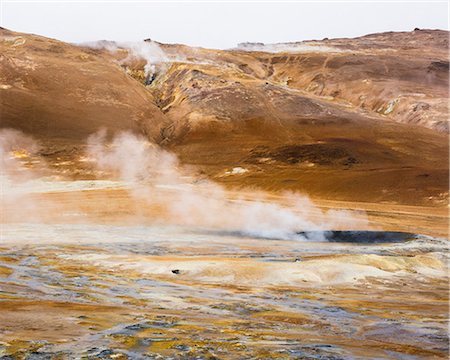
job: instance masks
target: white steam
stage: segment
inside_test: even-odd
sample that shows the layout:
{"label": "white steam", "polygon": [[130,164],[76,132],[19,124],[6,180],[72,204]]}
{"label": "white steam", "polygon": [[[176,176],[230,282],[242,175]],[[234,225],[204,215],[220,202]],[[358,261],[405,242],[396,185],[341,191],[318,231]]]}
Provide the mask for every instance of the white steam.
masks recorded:
{"label": "white steam", "polygon": [[289,200],[285,206],[269,201],[266,194],[260,193],[248,200],[240,198],[231,199],[223,187],[211,181],[196,182],[189,171],[180,165],[174,155],[141,138],[129,133],[123,133],[115,137],[111,142],[107,142],[105,133],[98,133],[90,137],[88,144],[89,157],[93,159],[100,170],[112,172],[130,185],[132,195],[137,201],[158,207],[165,220],[173,224],[226,232],[235,232],[245,235],[267,238],[284,239],[304,239],[304,235],[298,235],[300,231],[315,231],[316,240],[325,240],[325,234],[317,235],[317,231],[353,227],[367,227],[367,220],[365,216],[347,211],[332,211],[324,212],[317,207],[306,197],[295,194],[286,194]]}
{"label": "white steam", "polygon": [[[146,77],[151,77],[158,71],[164,70],[164,65],[175,62],[180,63],[202,65],[214,65],[216,62],[205,59],[189,57],[189,59],[183,54],[178,51],[165,52],[158,43],[150,40],[142,41],[123,41],[119,42],[102,40],[103,41],[88,42],[79,45],[95,49],[104,49],[112,53],[122,50],[126,51],[127,55],[124,59],[120,60],[120,64],[128,64],[134,60],[145,60],[144,72]],[[195,52],[195,48],[191,49]]]}
{"label": "white steam", "polygon": [[[129,133],[122,133],[107,142],[106,132],[99,132],[88,139],[88,158],[93,161],[98,170],[109,172],[127,184],[127,188],[133,200],[127,212],[140,221],[140,216],[145,216],[145,221],[150,222],[184,226],[194,230],[211,231],[222,233],[236,233],[249,236],[276,239],[296,239],[300,240],[314,236],[315,240],[326,240],[326,230],[343,229],[367,228],[367,220],[363,214],[337,210],[323,211],[313,204],[307,197],[291,193],[285,195],[283,205],[271,201],[267,194],[260,192],[253,192],[249,195],[230,193],[218,184],[208,180],[198,180],[192,171],[179,163],[177,157],[142,138]],[[38,145],[30,138],[14,130],[0,130],[1,190],[0,209],[1,217],[0,222],[44,222],[48,219],[60,219],[68,211],[82,212],[82,206],[72,204],[69,210],[62,205],[36,195],[42,192],[42,175],[46,164],[35,164]],[[56,186],[44,183],[54,192]],[[81,219],[87,219],[87,214],[80,213]],[[65,182],[64,189],[71,191]],[[298,234],[305,231],[307,236]]]}
{"label": "white steam", "polygon": [[241,43],[237,46],[236,50],[253,51],[257,51],[273,53],[281,53],[285,52],[290,53],[337,53],[350,52],[350,50],[340,48],[333,46],[320,45],[315,43],[307,42],[301,42],[299,43],[278,43],[274,44],[254,43]]}
{"label": "white steam", "polygon": [[9,221],[16,221],[28,216],[28,219],[34,221],[39,220],[39,213],[37,204],[30,196],[31,182],[42,174],[38,169],[28,168],[23,164],[23,160],[29,159],[30,156],[38,151],[39,147],[37,143],[31,138],[16,130],[10,129],[0,129],[0,213],[1,215],[0,222]]}
{"label": "white steam", "polygon": [[169,60],[165,52],[161,49],[159,45],[152,41],[143,41],[141,42],[118,42],[118,47],[129,49],[128,57],[122,62],[126,63],[128,61],[136,59],[142,59],[146,61],[146,65],[144,67],[144,71],[146,76],[155,74],[156,66],[159,64],[168,62]]}
{"label": "white steam", "polygon": [[128,54],[126,58],[121,61],[122,63],[126,63],[130,61],[140,59],[145,60],[146,64],[144,67],[145,76],[150,76],[154,74],[158,65],[172,61],[176,59],[171,59],[157,43],[153,41],[141,41],[137,42],[127,41],[118,42],[112,41],[98,41],[96,42],[87,42],[80,45],[96,49],[105,49],[110,52],[116,52],[122,49],[127,50]]}

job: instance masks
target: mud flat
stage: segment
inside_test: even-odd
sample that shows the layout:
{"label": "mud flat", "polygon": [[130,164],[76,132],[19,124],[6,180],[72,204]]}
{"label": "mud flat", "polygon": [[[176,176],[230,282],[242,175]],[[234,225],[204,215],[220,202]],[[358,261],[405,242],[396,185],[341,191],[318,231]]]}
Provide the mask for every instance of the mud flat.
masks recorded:
{"label": "mud flat", "polygon": [[[3,359],[148,359],[155,358],[196,359],[291,358],[336,359],[378,358],[399,359],[446,358],[448,353],[447,321],[448,303],[447,240],[442,237],[399,232],[329,232],[328,241],[263,239],[207,229],[134,221],[121,221],[122,212],[113,212],[115,201],[126,209],[129,200],[116,183],[94,183],[87,184],[71,184],[69,191],[40,192],[40,197],[63,199],[68,208],[52,221],[27,222],[16,220],[3,223],[0,250],[0,353]],[[100,201],[106,192],[111,200],[109,207]],[[73,209],[76,202],[84,212],[82,217]],[[76,189],[87,185],[90,190]]]}

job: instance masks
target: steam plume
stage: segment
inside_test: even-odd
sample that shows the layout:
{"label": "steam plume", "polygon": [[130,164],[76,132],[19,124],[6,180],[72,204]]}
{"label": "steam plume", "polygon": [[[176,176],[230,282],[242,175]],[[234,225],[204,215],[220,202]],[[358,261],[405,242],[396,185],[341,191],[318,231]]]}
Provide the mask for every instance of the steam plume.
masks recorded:
{"label": "steam plume", "polygon": [[153,41],[142,41],[138,42],[126,41],[121,42],[107,41],[98,41],[96,42],[89,42],[81,44],[81,45],[97,49],[105,49],[111,52],[115,52],[121,49],[126,49],[128,53],[127,57],[120,62],[126,63],[132,60],[139,59],[145,60],[146,64],[144,67],[145,76],[151,76],[155,73],[157,65],[168,62],[170,61],[169,57],[157,43]]}
{"label": "steam plume", "polygon": [[90,137],[88,144],[89,157],[95,159],[95,163],[99,170],[112,172],[130,185],[132,195],[139,201],[143,200],[150,205],[156,205],[168,215],[168,221],[175,224],[210,229],[217,231],[235,232],[245,235],[267,238],[286,239],[304,239],[304,236],[298,235],[299,231],[314,231],[317,238],[317,230],[325,231],[317,240],[325,240],[326,230],[347,227],[355,227],[367,226],[367,219],[348,211],[322,211],[311,202],[307,197],[296,194],[287,194],[290,203],[284,206],[269,201],[266,194],[260,193],[251,201],[241,198],[231,200],[223,187],[211,181],[204,181],[194,184],[192,174],[178,163],[176,156],[139,137],[129,133],[122,133],[114,138],[111,142],[107,142],[104,131]]}
{"label": "steam plume", "polygon": [[0,210],[1,216],[0,223],[6,220],[13,221],[22,219],[25,217],[32,221],[38,220],[39,214],[36,203],[30,196],[31,180],[41,175],[38,169],[31,169],[27,168],[22,164],[21,159],[27,159],[31,155],[37,152],[39,148],[38,144],[31,138],[16,130],[10,129],[0,129]]}

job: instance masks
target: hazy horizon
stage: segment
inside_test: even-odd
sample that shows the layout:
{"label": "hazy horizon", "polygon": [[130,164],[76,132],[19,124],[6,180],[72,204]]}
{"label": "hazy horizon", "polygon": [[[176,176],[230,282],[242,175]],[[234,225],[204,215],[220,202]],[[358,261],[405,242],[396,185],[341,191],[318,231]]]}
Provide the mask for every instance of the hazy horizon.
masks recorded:
{"label": "hazy horizon", "polygon": [[175,43],[212,48],[231,48],[242,42],[259,42],[268,43],[291,42],[327,38],[352,37],[387,31],[411,31],[416,27],[420,28],[448,30],[448,3],[443,1],[429,2],[293,2],[186,2],[99,1],[95,2],[75,1],[18,1],[3,0],[1,5],[1,26],[15,31],[33,33],[69,42],[82,42],[100,40],[136,41],[148,38],[165,43]]}

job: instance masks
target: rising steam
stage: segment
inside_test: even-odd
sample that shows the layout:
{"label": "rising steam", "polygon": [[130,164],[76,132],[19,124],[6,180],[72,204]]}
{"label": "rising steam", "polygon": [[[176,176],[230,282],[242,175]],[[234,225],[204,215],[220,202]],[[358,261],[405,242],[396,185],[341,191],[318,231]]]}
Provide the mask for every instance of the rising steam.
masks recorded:
{"label": "rising steam", "polygon": [[320,45],[316,43],[312,42],[286,43],[267,44],[261,43],[247,43],[239,43],[236,49],[246,51],[268,52],[271,53],[285,53],[283,52],[292,53],[341,53],[350,52],[350,50],[339,48],[335,46],[330,46]]}
{"label": "rising steam", "polygon": [[25,167],[22,161],[39,150],[39,145],[30,137],[25,135],[19,131],[12,129],[0,129],[0,206],[1,222],[6,220],[11,221],[16,221],[26,217],[32,221],[39,220],[39,213],[37,204],[29,196],[32,185],[31,184],[32,180],[42,175],[41,171],[37,169],[31,170]]}
{"label": "rising steam", "polygon": [[[314,236],[318,241],[326,238],[326,230],[347,227],[367,227],[366,217],[347,211],[334,211],[323,212],[306,197],[295,194],[288,194],[288,204],[283,206],[269,201],[266,194],[260,193],[250,201],[243,198],[236,198],[232,200],[223,187],[211,181],[196,182],[193,174],[179,164],[177,157],[142,138],[129,133],[122,133],[108,142],[103,131],[90,137],[88,144],[89,157],[93,159],[99,170],[111,172],[129,184],[131,194],[136,200],[159,208],[161,213],[165,213],[165,219],[172,224],[194,227],[223,232],[233,232],[256,237],[283,239],[304,239],[305,235],[298,235],[300,231],[315,231]],[[324,231],[321,235],[320,230]]]}
{"label": "rising steam", "polygon": [[[184,63],[204,65],[212,65],[215,63],[204,59],[196,59],[191,56],[189,59],[183,54],[177,51],[175,52],[167,52],[156,42],[151,40],[139,41],[118,41],[120,42],[101,40],[103,41],[87,42],[78,45],[96,49],[104,49],[112,53],[115,53],[121,50],[126,51],[126,57],[118,62],[121,64],[128,64],[134,60],[145,60],[144,73],[147,78],[152,78],[158,72],[165,69],[165,65],[176,62],[177,63]],[[195,54],[195,48],[193,48],[194,52]]]}
{"label": "rising steam", "polygon": [[80,45],[96,49],[105,49],[110,52],[116,52],[122,49],[127,50],[127,57],[120,62],[125,64],[132,60],[141,59],[145,60],[146,64],[144,67],[145,76],[151,76],[155,73],[157,65],[173,61],[176,59],[171,59],[157,43],[153,41],[141,41],[137,42],[127,41],[118,42],[112,41],[99,41],[95,42],[87,42]]}
{"label": "rising steam", "polygon": [[[325,240],[329,229],[367,228],[367,220],[363,214],[346,211],[323,211],[313,204],[307,197],[291,193],[284,196],[287,200],[281,205],[270,200],[267,194],[260,192],[253,192],[251,196],[231,194],[218,184],[208,180],[199,180],[191,170],[181,165],[175,155],[149,142],[144,138],[128,133],[121,133],[108,142],[105,132],[100,132],[91,136],[88,141],[88,158],[92,160],[97,170],[106,171],[125,182],[136,206],[133,210],[136,216],[149,215],[140,212],[140,204],[156,209],[146,221],[185,226],[193,229],[238,234],[255,237],[278,239],[298,239],[313,238],[317,240]],[[41,215],[45,212],[57,212],[58,207],[48,201],[38,202],[33,196],[37,180],[43,176],[37,167],[24,166],[24,161],[39,149],[38,145],[30,138],[15,130],[1,130],[0,134],[1,196],[0,208],[2,215],[2,221],[41,221]]]}

